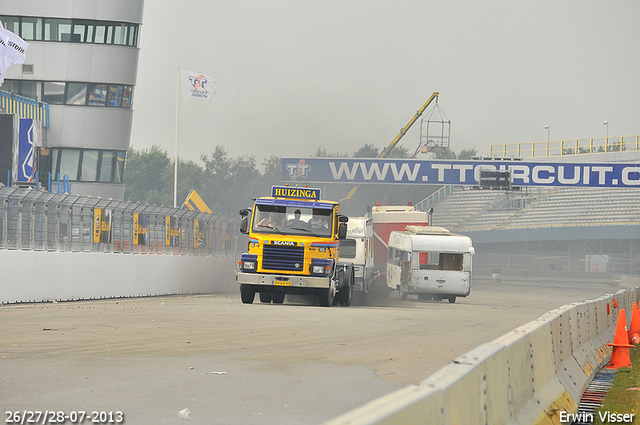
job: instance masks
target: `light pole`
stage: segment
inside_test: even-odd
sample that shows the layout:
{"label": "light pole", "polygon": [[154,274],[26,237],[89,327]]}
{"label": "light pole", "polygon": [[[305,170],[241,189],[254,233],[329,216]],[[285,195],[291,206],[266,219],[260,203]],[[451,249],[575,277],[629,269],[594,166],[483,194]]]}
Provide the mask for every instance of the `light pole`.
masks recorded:
{"label": "light pole", "polygon": [[609,122],[605,120],[603,124],[606,126],[606,136],[608,140],[609,134]]}
{"label": "light pole", "polygon": [[550,127],[549,125],[545,125],[545,129],[547,130],[547,142],[549,142],[550,138]]}

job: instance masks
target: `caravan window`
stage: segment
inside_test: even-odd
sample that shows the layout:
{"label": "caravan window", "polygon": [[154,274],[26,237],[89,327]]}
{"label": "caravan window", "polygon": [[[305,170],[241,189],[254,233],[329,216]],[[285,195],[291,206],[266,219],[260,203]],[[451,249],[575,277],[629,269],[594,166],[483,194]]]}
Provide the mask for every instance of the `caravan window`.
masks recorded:
{"label": "caravan window", "polygon": [[387,261],[388,263],[394,265],[399,266],[401,265],[402,255],[403,251],[393,248],[389,247],[388,252],[388,256]]}
{"label": "caravan window", "polygon": [[[414,251],[413,260],[411,266],[413,270],[440,270],[463,271],[463,253],[422,252]],[[470,254],[468,254],[469,258],[469,269],[471,264]]]}
{"label": "caravan window", "polygon": [[463,256],[463,271],[467,272],[471,272],[472,258],[472,257],[471,253],[464,253]]}

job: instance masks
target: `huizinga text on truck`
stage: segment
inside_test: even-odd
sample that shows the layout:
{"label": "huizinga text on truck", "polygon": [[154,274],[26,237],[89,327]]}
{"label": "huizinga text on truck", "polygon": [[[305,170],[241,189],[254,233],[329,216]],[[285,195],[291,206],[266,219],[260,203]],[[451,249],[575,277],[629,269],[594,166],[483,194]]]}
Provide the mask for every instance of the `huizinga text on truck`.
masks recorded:
{"label": "huizinga text on truck", "polygon": [[320,189],[303,187],[273,186],[271,196],[256,198],[252,209],[240,210],[241,220],[240,231],[248,235],[247,252],[241,254],[236,279],[240,286],[241,299],[243,303],[252,303],[257,292],[262,303],[283,303],[287,294],[317,295],[320,306],[330,306],[336,304],[351,306],[354,283],[354,269],[351,261],[339,261],[340,239],[346,239],[348,217],[341,215],[338,202],[321,200]]}

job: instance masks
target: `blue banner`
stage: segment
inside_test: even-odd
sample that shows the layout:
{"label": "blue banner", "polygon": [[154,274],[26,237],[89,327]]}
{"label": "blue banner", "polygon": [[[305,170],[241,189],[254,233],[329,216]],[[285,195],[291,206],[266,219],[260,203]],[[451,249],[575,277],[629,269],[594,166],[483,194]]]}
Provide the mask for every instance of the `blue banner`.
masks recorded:
{"label": "blue banner", "polygon": [[562,186],[585,187],[640,187],[640,164],[628,163],[580,163],[536,162],[491,160],[487,161],[388,159],[305,158],[282,158],[281,181],[302,184],[309,182],[320,183],[419,184],[475,186],[479,184],[481,171],[507,170],[511,172],[511,186]]}
{"label": "blue banner", "polygon": [[31,182],[35,181],[35,172],[37,168],[37,162],[36,147],[38,144],[38,121],[31,119],[20,119],[18,154],[18,167],[17,182]]}

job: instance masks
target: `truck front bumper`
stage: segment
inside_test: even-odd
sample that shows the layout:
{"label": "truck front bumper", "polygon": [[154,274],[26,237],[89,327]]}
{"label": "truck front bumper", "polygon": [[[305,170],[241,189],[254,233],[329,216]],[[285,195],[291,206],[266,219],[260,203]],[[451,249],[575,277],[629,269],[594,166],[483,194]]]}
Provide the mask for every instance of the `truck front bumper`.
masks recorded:
{"label": "truck front bumper", "polygon": [[330,284],[330,279],[326,277],[297,276],[295,275],[280,275],[253,273],[238,272],[236,276],[236,280],[238,284],[244,284],[268,286],[279,287],[285,289],[289,287],[294,288],[329,288]]}

